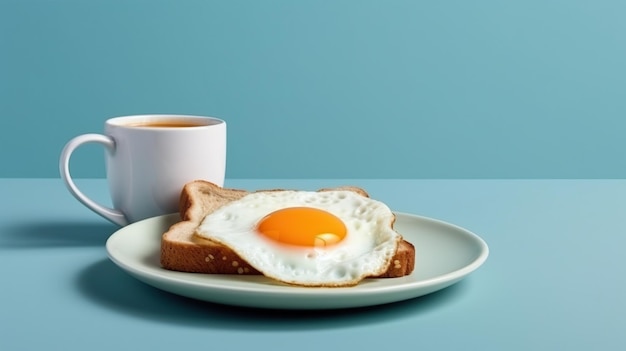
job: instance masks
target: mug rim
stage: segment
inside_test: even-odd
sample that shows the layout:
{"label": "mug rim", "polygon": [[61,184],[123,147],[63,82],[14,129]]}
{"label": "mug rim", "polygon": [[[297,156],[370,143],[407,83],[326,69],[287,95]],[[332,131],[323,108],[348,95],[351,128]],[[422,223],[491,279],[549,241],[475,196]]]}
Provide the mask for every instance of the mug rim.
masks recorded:
{"label": "mug rim", "polygon": [[[130,115],[114,117],[108,119],[104,122],[107,126],[134,129],[147,129],[154,130],[154,127],[137,125],[131,125],[131,123],[147,123],[159,121],[169,121],[176,120],[199,123],[196,125],[187,126],[183,129],[193,129],[210,127],[225,124],[225,121],[217,117],[196,115],[174,114],[141,114],[139,115]],[[175,127],[159,127],[159,129],[182,129]]]}

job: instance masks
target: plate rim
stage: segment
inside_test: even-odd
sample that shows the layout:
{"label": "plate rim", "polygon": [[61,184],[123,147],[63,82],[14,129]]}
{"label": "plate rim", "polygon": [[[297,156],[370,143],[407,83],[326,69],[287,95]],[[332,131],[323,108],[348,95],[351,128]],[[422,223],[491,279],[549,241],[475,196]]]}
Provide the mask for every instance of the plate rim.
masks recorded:
{"label": "plate rim", "polygon": [[[480,267],[487,259],[490,253],[489,247],[484,239],[469,230],[454,224],[439,219],[403,212],[393,211],[397,218],[404,217],[408,220],[416,220],[434,223],[440,226],[452,228],[456,231],[470,238],[479,247],[479,254],[472,261],[460,268],[450,272],[423,280],[405,282],[406,277],[394,278],[395,284],[369,287],[360,284],[354,287],[334,288],[316,288],[280,285],[270,287],[261,285],[257,287],[251,286],[227,286],[220,282],[208,280],[204,282],[193,281],[185,279],[184,275],[196,273],[168,271],[163,274],[158,274],[150,269],[158,267],[143,268],[146,264],[132,265],[119,258],[115,253],[113,246],[122,232],[126,231],[135,226],[145,225],[147,221],[168,220],[178,216],[178,212],[147,218],[124,227],[120,228],[110,235],[106,242],[106,250],[108,258],[119,267],[137,279],[160,290],[172,291],[153,284],[149,281],[158,281],[164,284],[172,284],[197,289],[206,289],[208,297],[213,293],[224,293],[224,292],[268,295],[272,298],[290,297],[309,298],[352,297],[356,298],[376,294],[398,294],[410,291],[440,286],[427,293],[415,295],[409,298],[425,295],[445,288],[459,281]],[[239,306],[258,307],[268,307],[261,304],[238,304]],[[347,307],[353,307],[377,305],[382,303],[365,303]],[[293,307],[271,306],[270,308],[295,309]],[[208,298],[201,300],[218,303],[224,303]],[[333,307],[316,307],[316,309],[333,308],[345,308],[340,306]],[[387,302],[401,301],[408,298],[399,298]],[[178,295],[193,297],[178,293]]]}

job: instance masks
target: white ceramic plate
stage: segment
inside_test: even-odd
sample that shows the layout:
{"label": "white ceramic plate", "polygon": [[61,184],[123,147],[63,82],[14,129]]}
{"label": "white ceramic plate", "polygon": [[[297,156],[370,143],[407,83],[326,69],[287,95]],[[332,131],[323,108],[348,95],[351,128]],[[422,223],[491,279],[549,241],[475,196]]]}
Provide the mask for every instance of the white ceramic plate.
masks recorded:
{"label": "white ceramic plate", "polygon": [[414,298],[445,288],[457,282],[478,268],[488,257],[488,247],[480,237],[460,227],[437,220],[410,214],[396,213],[395,229],[416,246],[416,264],[414,272],[408,276],[399,278],[367,279],[353,287],[341,288],[310,288],[287,286],[261,276],[215,275],[176,272],[162,269],[159,262],[161,234],[180,217],[176,214],[154,217],[126,226],[113,234],[106,243],[107,252],[112,261],[137,279],[162,290],[188,297],[223,304],[253,307],[284,309],[328,309],[358,307],[382,304]]}

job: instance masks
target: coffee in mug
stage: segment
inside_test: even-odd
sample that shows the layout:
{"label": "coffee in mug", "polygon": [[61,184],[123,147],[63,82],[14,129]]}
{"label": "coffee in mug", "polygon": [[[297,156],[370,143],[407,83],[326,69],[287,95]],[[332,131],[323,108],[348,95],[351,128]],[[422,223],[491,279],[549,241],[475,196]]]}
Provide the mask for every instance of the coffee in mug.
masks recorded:
{"label": "coffee in mug", "polygon": [[[178,211],[179,198],[183,186],[190,181],[201,179],[223,186],[225,176],[226,156],[226,122],[213,117],[178,115],[138,115],[112,118],[106,121],[104,134],[84,134],[71,139],[65,146],[60,156],[59,165],[61,177],[71,194],[87,207],[107,219],[121,226],[146,218]],[[74,150],[85,143],[97,143],[105,145],[107,177],[113,208],[104,206],[92,200],[79,190],[71,177],[69,168],[70,158]]]}

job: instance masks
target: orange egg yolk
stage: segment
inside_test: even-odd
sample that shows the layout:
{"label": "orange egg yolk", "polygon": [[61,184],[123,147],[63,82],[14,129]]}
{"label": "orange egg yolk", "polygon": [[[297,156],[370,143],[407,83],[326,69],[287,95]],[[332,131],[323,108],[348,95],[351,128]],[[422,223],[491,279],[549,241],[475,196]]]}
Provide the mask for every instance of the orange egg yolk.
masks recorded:
{"label": "orange egg yolk", "polygon": [[339,218],[332,214],[323,210],[307,207],[291,207],[278,210],[267,215],[260,221],[257,227],[258,232],[267,237],[281,243],[300,246],[315,247],[323,247],[335,244],[341,241],[346,235],[347,230],[345,225]]}

